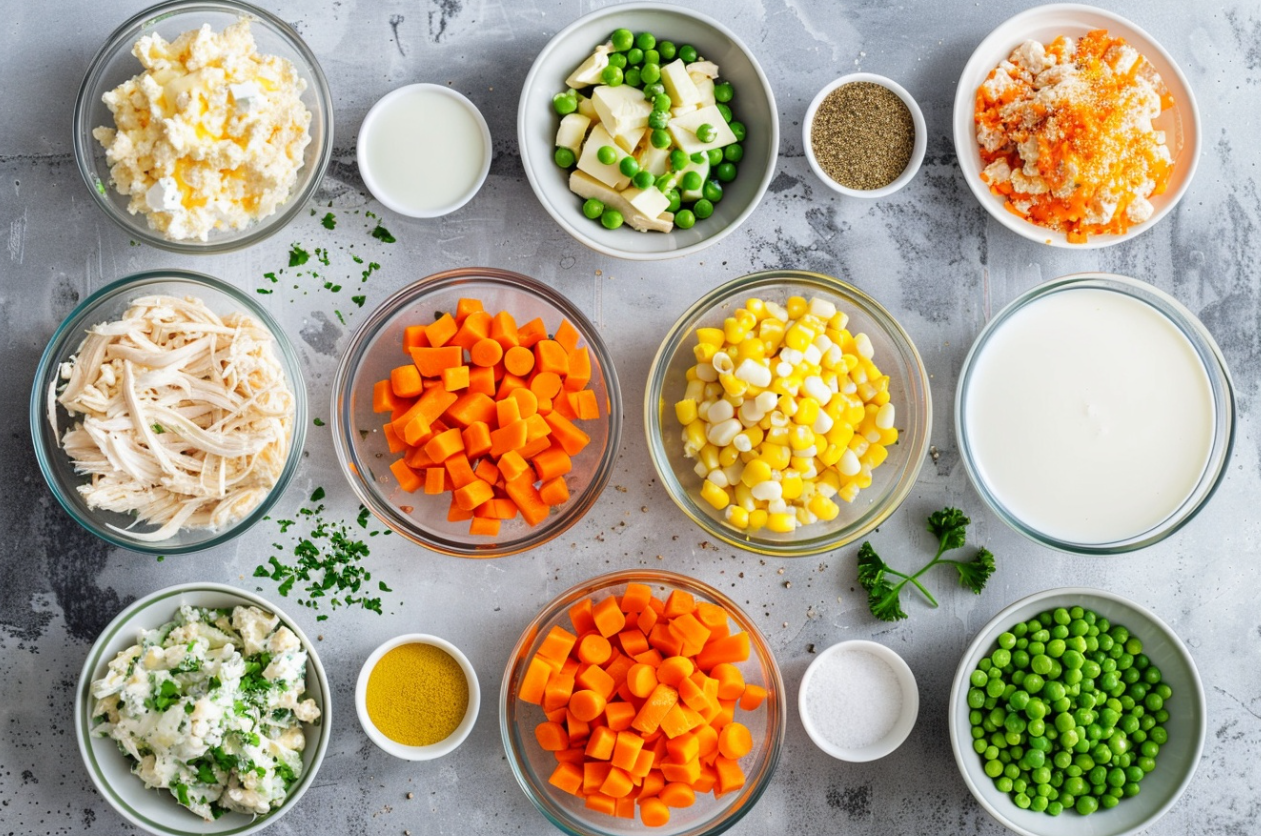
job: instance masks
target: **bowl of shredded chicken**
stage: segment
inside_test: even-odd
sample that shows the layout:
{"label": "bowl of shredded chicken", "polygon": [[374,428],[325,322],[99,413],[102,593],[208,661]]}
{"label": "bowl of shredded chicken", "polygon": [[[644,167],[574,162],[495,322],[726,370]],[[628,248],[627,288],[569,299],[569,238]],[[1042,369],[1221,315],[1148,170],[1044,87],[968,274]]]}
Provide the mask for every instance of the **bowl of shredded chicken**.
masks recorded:
{"label": "bowl of shredded chicken", "polygon": [[81,524],[113,543],[142,551],[179,552],[208,547],[242,530],[262,516],[293,473],[303,440],[305,397],[295,353],[269,315],[241,292],[210,277],[174,271],[125,278],[88,298],[57,331],[43,357],[32,401],[32,430],[44,475],[57,498]]}
{"label": "bowl of shredded chicken", "polygon": [[1059,4],[1030,10],[1004,23],[982,43],[965,70],[955,104],[956,147],[965,178],[984,206],[1003,224],[1029,238],[1056,246],[1095,247],[1116,243],[1153,225],[1178,202],[1195,167],[1198,120],[1194,98],[1171,57],[1141,29],[1116,15],[1076,5]]}

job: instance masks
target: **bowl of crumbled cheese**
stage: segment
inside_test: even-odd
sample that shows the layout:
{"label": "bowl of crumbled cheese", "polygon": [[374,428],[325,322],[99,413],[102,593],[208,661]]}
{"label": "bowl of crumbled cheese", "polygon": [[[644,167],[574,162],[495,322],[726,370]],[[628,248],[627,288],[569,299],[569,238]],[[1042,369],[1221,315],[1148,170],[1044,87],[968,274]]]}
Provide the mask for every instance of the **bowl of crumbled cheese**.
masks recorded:
{"label": "bowl of crumbled cheese", "polygon": [[172,555],[209,548],[240,534],[264,516],[294,476],[301,458],[307,420],[306,394],[299,359],[291,343],[270,315],[243,292],[215,278],[187,271],[169,270],[138,273],[103,287],[80,304],[52,335],[37,368],[30,404],[30,429],[41,471],[55,498],[77,522],[109,543],[142,552]]}
{"label": "bowl of crumbled cheese", "polygon": [[73,138],[77,164],[97,204],[134,239],[179,252],[220,252],[246,247],[276,232],[301,211],[318,186],[332,153],[333,109],[328,84],[313,53],[289,25],[264,10],[230,0],[179,0],[150,7],[119,26],[95,56],[82,83],[75,106]]}

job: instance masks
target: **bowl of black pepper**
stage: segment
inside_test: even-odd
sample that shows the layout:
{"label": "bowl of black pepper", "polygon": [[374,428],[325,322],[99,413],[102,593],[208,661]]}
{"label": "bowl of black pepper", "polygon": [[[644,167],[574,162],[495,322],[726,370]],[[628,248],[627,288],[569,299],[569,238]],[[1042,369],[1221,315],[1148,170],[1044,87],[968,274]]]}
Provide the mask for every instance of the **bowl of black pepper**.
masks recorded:
{"label": "bowl of black pepper", "polygon": [[810,166],[822,182],[834,191],[851,197],[880,198],[896,192],[913,179],[920,167],[926,150],[926,124],[921,110],[911,95],[902,87],[888,78],[870,73],[855,73],[838,78],[823,88],[810,104],[803,122],[803,143]]}

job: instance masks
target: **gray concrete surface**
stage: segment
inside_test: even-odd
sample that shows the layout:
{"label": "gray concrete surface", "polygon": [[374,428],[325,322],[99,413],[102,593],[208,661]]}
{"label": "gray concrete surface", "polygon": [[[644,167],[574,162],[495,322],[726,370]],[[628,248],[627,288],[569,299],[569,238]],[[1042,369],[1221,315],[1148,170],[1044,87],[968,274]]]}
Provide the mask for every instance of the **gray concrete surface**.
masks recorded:
{"label": "gray concrete surface", "polygon": [[[984,34],[1030,2],[828,2],[824,0],[702,0],[690,4],[723,20],[752,45],[776,89],[782,128],[779,173],[756,215],[729,239],[697,257],[648,265],[599,257],[571,240],[539,209],[520,167],[514,122],[518,90],[534,55],[557,29],[601,3],[547,0],[317,0],[268,3],[306,37],[330,78],[337,109],[336,160],[317,205],[331,203],[342,223],[330,234],[309,216],[262,245],[225,257],[178,257],[134,245],[91,204],[71,159],[70,108],[87,62],[108,33],[143,2],[10,2],[0,5],[0,221],[9,229],[0,267],[0,834],[120,833],[130,829],[93,790],[76,750],[70,712],[74,685],[91,640],[125,603],[156,588],[194,579],[257,587],[250,573],[278,536],[271,522],[216,550],[163,561],[109,548],[82,532],[53,501],[35,468],[26,416],[33,369],[45,341],[76,301],[106,282],[141,269],[171,265],[203,270],[252,288],[285,262],[290,243],[329,247],[348,290],[334,296],[310,279],[261,299],[297,335],[315,415],[326,419],[331,369],[362,313],[349,300],[359,270],[337,248],[351,245],[383,266],[366,284],[367,308],[412,279],[456,265],[495,265],[537,276],[568,295],[601,326],[616,354],[627,410],[620,460],[609,489],[587,518],[547,549],[503,560],[465,563],[385,539],[372,542],[371,570],[393,588],[384,615],[340,611],[324,622],[296,613],[318,644],[336,692],[336,730],[317,784],[270,834],[545,833],[550,829],[517,787],[503,756],[494,706],[508,647],[540,605],[574,582],[614,568],[665,567],[713,582],[744,604],[771,640],[792,697],[814,649],[845,638],[872,637],[903,653],[920,680],[920,722],[900,751],[878,763],[852,766],[831,760],[809,743],[794,713],[778,773],[762,801],[732,833],[942,834],[1003,832],[968,796],[946,741],[946,701],[957,658],[977,629],[1003,606],[1031,592],[1072,581],[1121,592],[1152,608],[1184,637],[1203,675],[1209,710],[1209,741],[1191,789],[1150,834],[1251,834],[1260,828],[1261,664],[1258,390],[1261,386],[1259,238],[1261,10],[1252,3],[1103,2],[1134,18],[1170,50],[1188,74],[1204,116],[1199,174],[1178,211],[1130,243],[1102,251],[1067,252],[1035,245],[1001,228],[980,209],[958,174],[948,126],[956,79]],[[814,559],[771,561],[705,541],[656,485],[644,444],[640,407],[649,356],[677,314],[707,289],[732,276],[767,267],[809,267],[852,280],[884,302],[913,334],[933,376],[937,461],[927,463],[913,494],[877,538],[886,555],[924,551],[923,516],[950,502],[973,516],[972,538],[997,554],[998,572],[979,598],[935,576],[943,606],[934,612],[911,599],[909,621],[892,626],[874,622],[855,588],[853,547]],[[968,483],[954,444],[951,408],[958,367],[989,312],[1043,279],[1089,268],[1135,275],[1171,292],[1201,316],[1225,350],[1238,386],[1241,430],[1229,475],[1211,504],[1184,530],[1157,547],[1125,557],[1090,559],[1055,554],[1024,541],[988,513]],[[452,84],[481,106],[496,143],[491,176],[476,200],[448,219],[417,223],[383,214],[399,243],[388,247],[369,238],[360,210],[381,210],[362,196],[353,158],[357,124],[375,99],[396,85],[423,80]],[[437,633],[460,645],[475,663],[487,700],[472,736],[455,755],[425,765],[396,761],[369,744],[351,710],[354,678],[366,653],[387,637],[415,629]],[[892,198],[870,203],[839,199],[816,183],[802,154],[799,125],[810,98],[826,81],[859,67],[896,78],[922,103],[931,136],[923,170],[911,186]],[[358,509],[337,468],[327,428],[311,427],[303,467],[276,511],[287,516],[318,486],[327,488],[330,513],[351,519]]]}

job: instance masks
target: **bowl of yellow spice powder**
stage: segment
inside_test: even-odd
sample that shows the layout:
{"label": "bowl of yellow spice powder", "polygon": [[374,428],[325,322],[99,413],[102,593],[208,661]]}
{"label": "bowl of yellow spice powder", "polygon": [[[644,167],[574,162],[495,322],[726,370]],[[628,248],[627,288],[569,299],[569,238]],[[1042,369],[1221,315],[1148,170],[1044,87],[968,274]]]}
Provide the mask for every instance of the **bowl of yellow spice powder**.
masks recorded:
{"label": "bowl of yellow spice powder", "polygon": [[425,634],[406,634],[387,641],[375,650],[365,662],[356,685],[356,706],[361,725],[370,739],[387,753],[406,760],[427,760],[443,756],[457,748],[471,732],[479,710],[480,692],[475,671],[466,656],[452,644],[440,638]]}
{"label": "bowl of yellow spice powder", "polygon": [[824,87],[810,104],[803,122],[803,143],[810,166],[823,183],[835,191],[851,197],[878,198],[892,194],[912,180],[920,168],[926,149],[926,123],[921,110],[911,95],[902,87],[888,78],[870,73],[854,73],[839,78]]}

